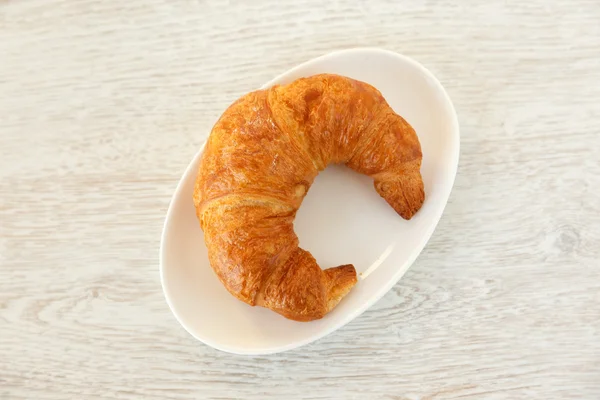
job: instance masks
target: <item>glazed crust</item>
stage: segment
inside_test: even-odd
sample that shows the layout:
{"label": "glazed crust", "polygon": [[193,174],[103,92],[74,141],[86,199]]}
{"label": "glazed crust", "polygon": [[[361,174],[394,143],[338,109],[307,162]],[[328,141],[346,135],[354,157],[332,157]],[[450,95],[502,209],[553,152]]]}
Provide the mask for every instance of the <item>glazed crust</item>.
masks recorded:
{"label": "glazed crust", "polygon": [[389,106],[379,91],[365,83],[337,75],[324,74],[299,79],[287,85],[249,93],[232,104],[223,114],[213,128],[201,160],[194,191],[194,202],[207,247],[211,266],[220,280],[232,295],[249,304],[267,307],[290,319],[308,321],[320,318],[333,309],[356,283],[356,273],[352,264],[322,270],[309,252],[300,248],[292,226],[295,215],[317,174],[331,163],[345,164],[354,170],[373,178],[376,191],[405,219],[410,219],[420,208],[424,200],[423,184],[420,173],[421,155],[420,144],[413,128]]}

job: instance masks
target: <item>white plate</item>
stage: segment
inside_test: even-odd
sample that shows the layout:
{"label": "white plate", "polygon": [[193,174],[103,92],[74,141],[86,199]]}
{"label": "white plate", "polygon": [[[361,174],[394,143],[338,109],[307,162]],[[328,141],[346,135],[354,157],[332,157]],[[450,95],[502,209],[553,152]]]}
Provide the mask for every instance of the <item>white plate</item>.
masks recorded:
{"label": "white plate", "polygon": [[459,129],[455,110],[443,87],[429,71],[413,60],[395,53],[379,49],[352,49],[332,53],[309,61],[279,76],[264,86],[288,83],[300,77],[321,73],[335,73],[367,82],[379,89],[390,105],[414,127],[422,144],[423,162],[421,171],[424,179],[426,199],[422,208],[411,221],[404,221],[374,190],[371,179],[343,167],[330,167],[317,177],[296,217],[295,226],[302,247],[310,251],[323,268],[352,263],[361,275],[357,284],[340,304],[323,319],[306,323],[291,321],[267,309],[249,306],[230,295],[218,280],[209,265],[207,252],[192,201],[192,193],[201,150],[188,167],[176,190],[167,214],[161,243],[160,258],[161,280],[168,304],[183,327],[197,339],[217,349],[238,354],[263,354],[281,352],[309,343],[330,333],[357,317],[385,294],[402,276],[420,253],[436,227],[448,199],[456,174],[459,152]]}

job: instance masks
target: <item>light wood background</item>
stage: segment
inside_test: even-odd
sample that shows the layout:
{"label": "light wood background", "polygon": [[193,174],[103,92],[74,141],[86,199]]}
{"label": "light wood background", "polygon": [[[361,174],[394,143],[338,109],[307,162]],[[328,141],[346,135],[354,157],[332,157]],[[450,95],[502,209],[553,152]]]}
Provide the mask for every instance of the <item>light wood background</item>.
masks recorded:
{"label": "light wood background", "polygon": [[[285,5],[263,0],[239,2],[161,0],[0,0],[0,399],[333,399],[439,400],[512,399],[600,399],[600,4],[599,0],[391,1],[292,1]],[[274,356],[244,357],[218,352],[192,339],[177,323],[165,303],[159,282],[158,251],[163,218],[179,177],[220,114],[231,101],[297,64],[329,51],[356,46],[380,46],[412,56],[431,69],[446,87],[459,113],[462,139],[459,173],[448,207],[432,239],[406,276],[375,306],[347,326],[309,346]]]}

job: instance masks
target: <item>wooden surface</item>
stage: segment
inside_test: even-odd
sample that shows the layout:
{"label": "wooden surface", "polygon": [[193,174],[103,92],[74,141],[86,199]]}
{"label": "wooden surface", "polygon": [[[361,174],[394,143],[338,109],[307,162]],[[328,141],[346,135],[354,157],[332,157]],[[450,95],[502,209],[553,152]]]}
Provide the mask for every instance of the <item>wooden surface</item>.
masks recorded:
{"label": "wooden surface", "polygon": [[[465,1],[295,1],[283,6],[268,1],[236,2],[160,0],[1,0],[0,5],[0,399],[241,399],[342,398],[398,400],[551,399],[600,399],[600,4],[597,0]],[[232,100],[298,63],[329,51],[356,46],[380,46],[412,56],[431,69],[446,87],[459,113],[462,139],[460,168],[448,207],[432,239],[406,276],[377,304],[349,325],[309,346],[274,356],[244,357],[218,352],[192,339],[177,323],[165,303],[159,282],[158,251],[163,218],[179,177],[220,113]]]}

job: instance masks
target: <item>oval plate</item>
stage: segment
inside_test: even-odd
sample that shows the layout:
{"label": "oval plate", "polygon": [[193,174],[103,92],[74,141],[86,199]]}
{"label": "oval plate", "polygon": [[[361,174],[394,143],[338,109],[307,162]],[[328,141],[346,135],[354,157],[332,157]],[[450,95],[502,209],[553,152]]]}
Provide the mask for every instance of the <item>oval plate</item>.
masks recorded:
{"label": "oval plate", "polygon": [[459,153],[459,128],[454,107],[442,86],[430,72],[413,60],[399,54],[379,49],[352,49],[332,53],[309,61],[279,76],[262,87],[288,83],[298,78],[320,73],[335,73],[367,82],[379,89],[390,105],[414,127],[422,145],[423,161],[421,170],[425,186],[426,199],[422,208],[411,221],[405,221],[375,192],[371,179],[342,167],[330,167],[317,177],[297,215],[294,225],[302,247],[310,251],[323,268],[352,263],[359,274],[359,282],[339,305],[323,319],[306,323],[291,321],[267,309],[249,306],[230,295],[216,277],[209,264],[202,231],[199,226],[192,200],[192,194],[202,148],[189,165],[176,190],[168,211],[161,241],[160,262],[161,279],[167,302],[178,320],[191,335],[210,346],[223,351],[240,354],[268,354],[292,349],[316,340],[341,327],[358,316],[377,301],[400,279],[422,250],[436,227],[449,197],[456,173]]}

